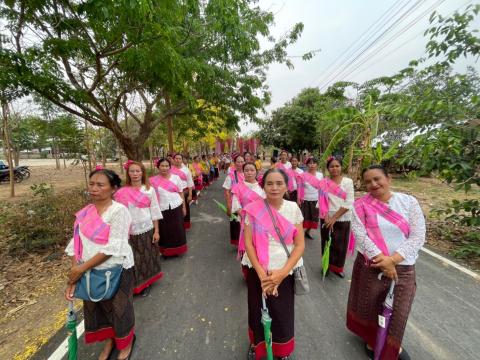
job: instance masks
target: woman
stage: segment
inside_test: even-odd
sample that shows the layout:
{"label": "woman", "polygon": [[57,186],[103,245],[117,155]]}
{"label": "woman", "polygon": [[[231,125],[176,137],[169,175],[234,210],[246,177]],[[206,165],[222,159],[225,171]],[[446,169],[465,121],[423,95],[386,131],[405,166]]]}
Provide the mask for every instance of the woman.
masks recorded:
{"label": "woman", "polygon": [[143,163],[129,160],[124,165],[126,172],[126,185],[118,190],[114,195],[114,199],[128,208],[132,219],[129,241],[133,251],[135,263],[134,272],[135,281],[133,293],[147,296],[150,290],[150,285],[159,280],[163,275],[161,268],[158,244],[160,238],[159,229],[159,219],[162,219],[162,215],[154,189],[150,185],[146,175],[146,170]]}
{"label": "woman", "polygon": [[[294,350],[294,288],[293,269],[303,264],[302,255],[305,247],[302,226],[303,217],[296,203],[282,199],[287,191],[288,176],[280,169],[270,169],[265,174],[263,181],[263,187],[266,194],[266,200],[257,200],[247,205],[243,211],[243,222],[244,236],[239,246],[239,254],[242,258],[242,264],[249,267],[247,278],[248,296],[248,317],[250,342],[249,359],[264,359],[266,352],[263,327],[261,321],[262,296],[266,296],[266,302],[272,321],[272,347],[274,356],[281,359],[289,359]],[[279,237],[279,233],[283,236],[285,244],[291,253],[289,258]]]}
{"label": "woman", "polygon": [[87,270],[95,268],[99,270],[108,269],[120,265],[122,269],[119,288],[116,294],[110,299],[97,302],[83,301],[83,310],[85,325],[85,343],[91,343],[101,341],[106,341],[99,357],[102,360],[108,359],[115,346],[119,349],[118,359],[129,359],[134,341],[134,326],[135,322],[133,302],[134,271],[133,273],[134,259],[132,250],[128,242],[131,219],[128,209],[124,205],[112,200],[114,192],[120,187],[121,181],[119,177],[115,172],[105,169],[95,169],[89,176],[88,190],[93,203],[88,205],[77,213],[74,228],[74,236],[66,248],[66,252],[71,258],[71,268],[65,293],[65,298],[69,301],[73,301],[76,284]]}
{"label": "woman", "polygon": [[163,218],[159,221],[160,229],[160,242],[159,240],[160,252],[166,257],[177,256],[187,252],[186,236],[184,226],[184,217],[186,214],[186,207],[183,195],[182,182],[180,178],[170,172],[171,164],[166,158],[158,159],[157,166],[159,170],[159,174],[149,179],[156,192]]}
{"label": "woman", "polygon": [[[250,203],[254,201],[260,200],[265,198],[265,194],[262,188],[257,181],[257,170],[254,163],[245,163],[243,166],[243,171],[245,179],[244,181],[232,186],[231,192],[232,196],[232,213],[234,213],[241,218],[241,210]],[[245,280],[246,279],[248,267],[242,266],[242,272]],[[239,237],[240,238],[244,235],[240,232]]]}
{"label": "woman", "polygon": [[202,155],[201,160],[202,175],[203,187],[206,188],[211,185],[210,178],[210,164],[208,160],[206,155]]}
{"label": "woman", "polygon": [[291,159],[291,163],[292,167],[291,169],[292,173],[293,189],[289,194],[289,200],[292,201],[297,202],[298,196],[298,187],[297,180],[298,176],[302,174],[303,170],[298,167],[299,162],[297,157],[293,156]]}
{"label": "woman", "polygon": [[332,156],[328,158],[326,166],[330,177],[325,179],[331,186],[338,187],[346,193],[345,201],[331,192],[327,193],[327,209],[320,216],[321,231],[322,255],[327,241],[330,235],[331,240],[329,263],[329,270],[341,278],[345,278],[344,267],[350,234],[351,209],[354,199],[354,189],[352,179],[342,176],[342,166],[340,160]]}
{"label": "woman", "polygon": [[183,154],[178,153],[173,156],[173,165],[171,168],[171,173],[180,177],[182,183],[182,187],[186,210],[186,214],[184,218],[184,227],[187,231],[191,228],[190,207],[190,203],[193,198],[193,190],[194,184],[190,170],[183,164]]}
{"label": "woman", "polygon": [[[347,311],[347,327],[365,341],[365,350],[369,357],[373,358],[378,326],[378,318],[382,309],[382,305],[392,281],[395,281],[393,308],[386,340],[379,358],[383,360],[400,359],[409,359],[407,352],[401,345],[409,314],[416,290],[415,264],[420,248],[424,245],[426,231],[424,216],[417,200],[409,195],[390,191],[391,178],[382,166],[372,165],[364,171],[363,178],[368,194],[355,201],[353,208],[352,229],[358,252],[353,269]],[[379,279],[381,272],[383,276]]]}
{"label": "woman", "polygon": [[[318,161],[313,156],[306,161],[308,171],[302,174],[302,181],[300,183],[301,188],[297,201],[301,209],[304,219],[303,226],[305,230],[305,236],[310,239],[313,239],[310,233],[310,229],[317,229],[319,220],[319,210],[317,206],[319,195],[318,189],[312,183],[315,179],[320,180],[323,179],[323,174],[317,170],[318,166]],[[312,180],[308,175],[314,178]]]}
{"label": "woman", "polygon": [[[232,213],[232,198],[231,191],[233,186],[240,183],[244,181],[243,166],[245,163],[243,156],[237,155],[234,159],[234,164],[235,168],[229,172],[223,184],[225,200],[226,200],[227,214],[230,218]],[[239,222],[231,218],[230,223],[230,243],[235,246],[239,246],[238,245],[240,230],[240,222]]]}
{"label": "woman", "polygon": [[259,155],[256,156],[255,164],[257,171],[261,171],[262,169],[262,161]]}
{"label": "woman", "polygon": [[191,165],[191,169],[190,170],[192,174],[194,182],[194,187],[195,193],[192,194],[193,199],[197,204],[198,202],[198,197],[200,197],[200,194],[203,189],[203,185],[202,168],[199,156],[195,156]]}

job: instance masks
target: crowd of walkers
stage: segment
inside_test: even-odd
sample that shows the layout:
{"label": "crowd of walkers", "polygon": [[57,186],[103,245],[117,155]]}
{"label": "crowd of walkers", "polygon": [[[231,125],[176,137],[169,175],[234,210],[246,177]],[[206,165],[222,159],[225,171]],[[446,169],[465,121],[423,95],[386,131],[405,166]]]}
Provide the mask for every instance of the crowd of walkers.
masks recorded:
{"label": "crowd of walkers", "polygon": [[[322,253],[329,259],[327,273],[345,278],[344,268],[347,255],[356,253],[346,315],[346,328],[364,340],[366,356],[373,359],[409,359],[408,353],[401,345],[416,288],[415,262],[425,239],[425,222],[421,208],[413,196],[391,191],[391,177],[381,165],[374,165],[365,169],[361,176],[367,193],[355,200],[353,181],[344,175],[341,158],[330,156],[326,162],[325,175],[320,171],[317,159],[310,156],[302,160],[282,150],[277,158],[272,158],[270,167],[264,169],[260,158],[249,153],[195,156],[190,164],[180,153],[156,160],[157,173],[149,178],[143,163],[129,160],[125,163],[126,179],[124,187],[118,175],[111,170],[99,168],[90,173],[88,191],[93,202],[77,212],[74,227],[74,235],[65,252],[73,259],[65,295],[67,300],[84,299],[85,342],[105,341],[99,359],[108,359],[114,349],[118,349],[117,359],[129,359],[135,339],[133,295],[147,296],[152,285],[162,278],[161,258],[180,256],[188,251],[186,232],[191,227],[190,206],[197,203],[204,192],[223,172],[226,176],[223,185],[227,215],[230,220],[230,244],[238,248],[239,274],[243,276],[247,288],[249,349],[246,358],[260,360],[272,354],[277,359],[291,359],[295,346],[294,319],[295,296],[308,292],[308,282],[302,257],[305,251],[305,239],[314,240],[315,231],[320,234]],[[266,338],[262,318],[266,308],[271,319],[271,338]],[[382,313],[384,303],[390,295],[391,316],[386,320]]]}

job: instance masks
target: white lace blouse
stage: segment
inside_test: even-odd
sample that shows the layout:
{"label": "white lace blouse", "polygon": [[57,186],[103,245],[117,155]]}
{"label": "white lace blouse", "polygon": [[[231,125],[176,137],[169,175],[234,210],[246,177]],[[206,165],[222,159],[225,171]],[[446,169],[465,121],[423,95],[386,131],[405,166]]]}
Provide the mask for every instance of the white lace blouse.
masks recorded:
{"label": "white lace blouse", "polygon": [[340,188],[346,192],[346,198],[345,200],[330,193],[328,194],[329,204],[329,217],[333,216],[341,207],[349,210],[338,219],[339,222],[351,221],[352,207],[354,200],[354,190],[353,181],[349,178],[343,176],[340,185],[339,183]]}
{"label": "white lace blouse", "polygon": [[[159,206],[161,211],[177,208],[179,206],[183,204],[183,199],[180,193],[176,193],[170,192],[166,190],[161,187],[158,187],[157,190],[159,194]],[[169,180],[177,186],[181,191],[182,187],[182,181],[180,177],[171,173]]]}
{"label": "white lace blouse", "polygon": [[[302,174],[303,172],[303,170],[297,167],[294,171],[298,174]],[[298,190],[296,189],[298,188],[296,179],[295,178],[293,179],[294,183],[294,190]]]}
{"label": "white lace blouse", "polygon": [[[270,234],[269,236],[269,264],[268,269],[271,270],[281,269],[286,263],[288,259],[287,255],[283,246],[280,242],[275,240]],[[291,201],[283,200],[283,204],[278,211],[282,215],[290,222],[295,225],[303,223],[303,217],[300,209],[296,203]],[[253,267],[246,252],[244,253],[241,264],[249,267]],[[296,268],[303,265],[303,258],[300,258],[294,268]],[[286,245],[290,252],[293,251],[294,245]],[[245,223],[249,224],[248,214],[245,219]]]}
{"label": "white lace blouse", "polygon": [[[101,217],[104,222],[110,225],[109,241],[106,245],[97,244],[84,237],[81,231],[79,232],[81,241],[83,246],[82,261],[86,262],[99,253],[112,256],[105,261],[94,268],[97,269],[106,269],[121,264],[126,269],[133,267],[134,263],[133,252],[128,242],[131,217],[127,208],[123,205],[113,200],[111,205],[108,209],[104,211]],[[68,256],[74,256],[73,237],[68,244],[65,251]]]}
{"label": "white lace blouse", "polygon": [[[424,245],[426,229],[424,215],[417,200],[412,196],[406,194],[394,192],[387,205],[406,219],[410,226],[410,235],[406,239],[403,233],[397,226],[386,220],[381,215],[377,215],[378,222],[380,230],[385,240],[390,255],[396,252],[405,259],[399,265],[411,265],[415,264],[420,248]],[[370,259],[382,252],[368,236],[365,228],[353,209],[352,227],[356,240],[356,249]]]}
{"label": "white lace blouse", "polygon": [[151,202],[151,203],[149,208],[139,208],[129,204],[128,208],[132,219],[132,224],[130,234],[135,235],[139,235],[147,232],[154,228],[153,221],[158,220],[163,218],[154,189],[151,185],[148,191],[144,185],[140,188],[140,191],[148,196]]}
{"label": "white lace blouse", "polygon": [[[253,183],[244,182],[245,185],[263,198],[265,198],[265,194],[263,190],[259,184],[257,182]],[[235,194],[233,194],[232,199],[232,212],[237,212],[242,209],[242,207],[238,198]]]}
{"label": "white lace blouse", "polygon": [[[318,201],[318,190],[310,184],[307,182],[305,182],[304,187],[305,187],[304,196],[304,200],[309,201]],[[323,179],[323,175],[320,171],[316,173],[316,178],[320,180]]]}
{"label": "white lace blouse", "polygon": [[186,178],[186,181],[185,181],[180,178],[182,186],[181,187],[182,190],[184,190],[187,188],[193,188],[194,186],[194,184],[191,172],[190,171],[185,165],[181,165],[183,166],[179,169],[185,174]]}

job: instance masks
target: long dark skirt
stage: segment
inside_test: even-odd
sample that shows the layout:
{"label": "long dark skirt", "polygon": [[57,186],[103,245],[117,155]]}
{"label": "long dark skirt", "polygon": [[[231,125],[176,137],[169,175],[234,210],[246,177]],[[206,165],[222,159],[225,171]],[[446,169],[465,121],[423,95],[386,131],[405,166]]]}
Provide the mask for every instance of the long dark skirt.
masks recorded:
{"label": "long dark skirt", "polygon": [[[186,208],[186,214],[184,217],[184,228],[187,230],[191,228],[190,209],[190,205],[188,199],[188,195],[189,193],[188,188],[185,192],[184,190],[184,196]],[[193,192],[192,194],[192,199],[193,197]]]}
{"label": "long dark skirt", "polygon": [[210,184],[214,182],[213,181],[215,180],[215,174],[214,170],[211,170],[209,173],[209,180]]}
{"label": "long dark skirt", "polygon": [[233,245],[238,246],[241,226],[240,222],[233,220],[231,220],[230,223],[230,243]]}
{"label": "long dark skirt", "polygon": [[138,235],[130,235],[129,242],[133,251],[135,265],[134,268],[134,278],[135,276],[133,293],[137,294],[155,282],[162,278],[163,274],[161,270],[159,248],[157,243],[152,243],[153,234],[154,230],[153,229],[145,233]]}
{"label": "long dark skirt", "polygon": [[214,179],[218,179],[219,177],[219,169],[220,168],[216,167],[214,169]]}
{"label": "long dark skirt", "polygon": [[[333,230],[331,235],[332,239],[330,249],[330,261],[329,270],[338,273],[344,272],[345,261],[348,248],[349,239],[350,231],[350,221],[338,221],[333,225]],[[329,230],[322,225],[326,222],[322,219],[320,220],[321,228],[321,238],[322,254],[323,254],[325,245],[328,239],[329,234]]]}
{"label": "long dark skirt", "polygon": [[185,232],[182,206],[175,207],[177,208],[162,211],[163,219],[159,220],[160,239],[159,243],[160,251],[164,256],[173,256],[180,255],[187,252],[186,236]]}
{"label": "long dark skirt", "polygon": [[[293,276],[289,275],[283,280],[278,289],[279,297],[268,296],[266,302],[272,321],[271,331],[272,333],[272,347],[274,356],[279,357],[286,357],[293,353],[295,345],[294,332],[294,283]],[[255,347],[255,354],[257,360],[263,359],[266,355],[266,350],[263,326],[261,322],[262,295],[261,284],[258,275],[254,269],[250,267],[247,277],[248,299],[248,318],[250,343]]]}
{"label": "long dark skirt", "polygon": [[306,200],[302,202],[301,207],[302,214],[304,218],[303,224],[303,228],[306,229],[316,229],[318,228],[319,216],[319,210],[316,206],[317,202],[317,200],[313,201],[308,201]]}
{"label": "long dark skirt", "polygon": [[203,184],[202,182],[203,180],[199,178],[198,178],[194,179],[195,190],[197,191],[197,192],[202,190],[203,188]]}
{"label": "long dark skirt", "polygon": [[293,190],[295,191],[289,191],[288,193],[288,197],[290,201],[297,202],[297,190]]}
{"label": "long dark skirt", "polygon": [[124,269],[121,276],[119,290],[112,299],[98,302],[83,301],[83,306],[85,326],[85,343],[90,343],[103,341],[107,339],[114,339],[116,347],[120,350],[127,348],[133,339],[135,320],[133,302],[133,294],[132,290],[134,283],[134,270],[131,268],[127,270]]}
{"label": "long dark skirt", "polygon": [[[378,279],[379,270],[367,265],[362,254],[358,253],[354,264],[347,308],[347,328],[366,342],[374,349],[375,345],[378,326],[378,317],[382,312],[382,305],[392,280],[386,278]],[[415,295],[416,287],[415,265],[397,265],[396,269],[399,280],[396,284],[394,290],[394,301],[393,312],[388,330],[387,339],[380,358],[382,360],[397,360],[408,318]]]}

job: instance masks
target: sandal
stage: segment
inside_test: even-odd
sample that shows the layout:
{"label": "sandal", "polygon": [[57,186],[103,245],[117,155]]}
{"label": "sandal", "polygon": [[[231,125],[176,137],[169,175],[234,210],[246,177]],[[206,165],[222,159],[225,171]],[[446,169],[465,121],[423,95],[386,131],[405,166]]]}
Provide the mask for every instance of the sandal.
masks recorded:
{"label": "sandal", "polygon": [[134,335],[133,338],[129,354],[125,357],[123,358],[117,357],[117,360],[130,360],[131,355],[132,355],[136,339],[136,335]]}

